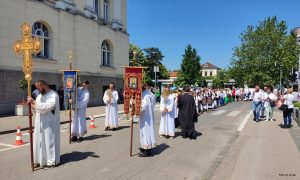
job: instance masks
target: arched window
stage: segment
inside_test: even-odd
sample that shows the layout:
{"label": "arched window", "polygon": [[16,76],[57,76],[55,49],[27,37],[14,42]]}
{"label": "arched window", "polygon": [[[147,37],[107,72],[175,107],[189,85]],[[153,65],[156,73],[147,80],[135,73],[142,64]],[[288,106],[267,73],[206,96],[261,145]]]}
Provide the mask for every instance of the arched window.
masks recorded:
{"label": "arched window", "polygon": [[109,43],[107,41],[103,41],[101,46],[102,56],[102,66],[111,66],[111,49]]}
{"label": "arched window", "polygon": [[50,45],[49,41],[50,41],[49,35],[49,31],[47,27],[47,26],[42,23],[38,22],[35,22],[32,27],[32,32],[33,36],[39,37],[41,41],[41,49],[40,53],[37,54],[37,57],[48,58],[49,58],[49,51]]}

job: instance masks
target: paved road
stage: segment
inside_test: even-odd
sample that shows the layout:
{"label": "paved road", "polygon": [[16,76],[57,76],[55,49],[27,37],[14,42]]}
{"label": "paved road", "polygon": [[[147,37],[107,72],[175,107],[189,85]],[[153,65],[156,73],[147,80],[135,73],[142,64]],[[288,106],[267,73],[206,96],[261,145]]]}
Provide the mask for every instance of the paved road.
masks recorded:
{"label": "paved road", "polygon": [[[15,134],[6,134],[0,136],[0,179],[60,179],[65,180],[70,179],[74,180],[89,179],[169,179],[175,180],[178,179],[209,179],[216,168],[221,161],[233,142],[237,139],[239,132],[237,131],[249,113],[250,104],[247,102],[240,102],[231,104],[200,116],[199,121],[196,125],[196,129],[203,134],[195,140],[190,140],[184,139],[178,136],[174,139],[158,138],[159,112],[155,110],[155,128],[158,146],[154,150],[154,156],[143,158],[136,156],[129,158],[129,122],[123,114],[119,115],[121,123],[119,131],[109,132],[104,131],[104,118],[95,118],[97,129],[89,129],[84,141],[80,143],[68,144],[68,126],[65,124],[61,126],[61,165],[55,168],[47,170],[43,169],[39,169],[32,173],[30,169],[29,145],[17,148],[9,145],[14,143]],[[138,153],[139,141],[139,136],[138,125],[135,125],[134,134],[134,154]],[[28,135],[23,131],[23,141],[28,142]]]}
{"label": "paved road", "polygon": [[277,121],[269,122],[262,121],[258,123],[251,120],[247,123],[247,125],[243,131],[239,133],[237,140],[233,143],[228,151],[224,156],[224,158],[214,173],[212,177],[213,180],[282,180],[300,180],[300,158],[299,147],[300,141],[299,137],[300,129],[295,122],[293,122],[294,126],[290,129],[283,129],[278,126],[282,121],[282,111],[277,111],[273,114]]}

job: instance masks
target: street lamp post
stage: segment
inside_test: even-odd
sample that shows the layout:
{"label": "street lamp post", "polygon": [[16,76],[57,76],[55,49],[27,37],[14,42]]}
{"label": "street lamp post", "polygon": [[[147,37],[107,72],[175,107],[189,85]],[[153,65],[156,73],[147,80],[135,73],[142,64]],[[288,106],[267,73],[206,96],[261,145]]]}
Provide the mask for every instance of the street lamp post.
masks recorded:
{"label": "street lamp post", "polygon": [[282,64],[277,64],[275,61],[275,67],[277,67],[277,65],[280,69],[280,79],[279,86],[281,94],[282,92]]}
{"label": "street lamp post", "polygon": [[157,77],[156,73],[159,72],[159,66],[154,66],[155,80],[155,89],[157,89]]}
{"label": "street lamp post", "polygon": [[[297,43],[300,47],[300,27],[296,27],[295,29],[294,27],[294,32],[297,38]],[[299,77],[297,77],[298,87],[298,94],[300,91],[300,81]],[[299,53],[298,68],[298,75],[300,71],[300,55]]]}

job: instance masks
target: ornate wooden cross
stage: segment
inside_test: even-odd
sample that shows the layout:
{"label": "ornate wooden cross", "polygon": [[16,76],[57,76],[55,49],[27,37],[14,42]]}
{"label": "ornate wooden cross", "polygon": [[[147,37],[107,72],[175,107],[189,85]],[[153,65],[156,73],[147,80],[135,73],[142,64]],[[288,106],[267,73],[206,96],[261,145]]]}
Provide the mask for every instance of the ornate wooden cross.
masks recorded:
{"label": "ornate wooden cross", "polygon": [[[28,96],[31,96],[31,90],[32,70],[32,53],[36,54],[40,52],[41,44],[40,40],[37,38],[32,38],[32,31],[31,26],[27,23],[23,23],[21,27],[21,32],[22,40],[17,40],[14,44],[14,52],[17,54],[23,54],[23,70],[28,86]],[[32,132],[33,134],[32,127],[32,118],[31,103],[28,103],[29,108],[29,128],[30,140],[31,160],[31,166],[33,172],[34,170],[33,149],[33,141]]]}
{"label": "ornate wooden cross", "polygon": [[17,40],[14,44],[14,52],[17,54],[23,54],[23,71],[26,79],[28,83],[28,96],[32,95],[31,94],[30,81],[31,83],[32,77],[32,53],[36,54],[40,52],[41,47],[41,43],[39,39],[34,37],[33,39],[32,35],[32,31],[31,26],[27,23],[23,23],[21,27],[21,32],[22,40]]}

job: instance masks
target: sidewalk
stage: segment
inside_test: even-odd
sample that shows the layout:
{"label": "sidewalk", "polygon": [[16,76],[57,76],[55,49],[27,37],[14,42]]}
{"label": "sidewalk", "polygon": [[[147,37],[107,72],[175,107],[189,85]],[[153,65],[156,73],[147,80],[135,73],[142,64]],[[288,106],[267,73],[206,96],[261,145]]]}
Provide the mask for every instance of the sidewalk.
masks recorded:
{"label": "sidewalk", "polygon": [[276,111],[273,116],[278,120],[273,122],[268,122],[262,121],[258,123],[252,121],[252,117],[251,115],[244,130],[240,132],[239,137],[236,141],[230,148],[222,161],[219,165],[211,179],[218,180],[220,179],[225,180],[241,180],[239,179],[248,180],[263,180],[290,179],[288,180],[296,179],[300,179],[300,153],[299,149],[300,129],[294,121],[292,129],[283,129],[278,126],[282,121],[282,112]]}
{"label": "sidewalk", "polygon": [[[9,117],[1,117],[0,120],[0,135],[9,133],[16,132],[17,126],[20,126],[22,130],[26,130],[29,126],[29,123],[28,116],[11,116]],[[95,115],[93,116],[96,118],[105,116],[105,106],[100,106],[96,107],[89,107],[87,110],[87,116]],[[61,123],[65,123],[69,120],[68,111],[61,111],[60,114],[60,119]],[[123,104],[119,104],[118,107],[118,112],[120,113],[124,113],[123,110]],[[34,116],[33,118],[33,127],[34,125]]]}

